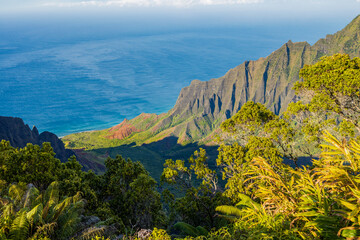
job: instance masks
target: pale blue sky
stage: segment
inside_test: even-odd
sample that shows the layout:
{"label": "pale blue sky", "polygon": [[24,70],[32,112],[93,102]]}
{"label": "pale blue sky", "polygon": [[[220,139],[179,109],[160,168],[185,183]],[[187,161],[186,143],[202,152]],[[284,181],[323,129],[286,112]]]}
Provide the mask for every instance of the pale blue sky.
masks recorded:
{"label": "pale blue sky", "polygon": [[319,15],[327,11],[338,12],[342,15],[347,11],[352,12],[360,10],[360,0],[0,0],[0,12],[7,13],[56,10],[57,11],[82,10],[97,9],[98,11],[105,10],[120,10],[126,8],[142,8],[148,11],[159,9],[185,9],[188,11],[192,11],[196,9],[213,9],[215,8],[244,10],[256,12],[266,12],[270,11],[279,12],[285,11],[302,12],[308,12],[309,14],[316,11]]}
{"label": "pale blue sky", "polygon": [[[38,22],[44,24],[54,21],[67,21],[66,25],[71,26],[78,23],[98,23],[113,24],[120,23],[129,27],[150,24],[158,26],[166,25],[171,27],[175,24],[184,27],[197,25],[217,26],[239,24],[243,26],[254,24],[261,25],[272,23],[289,23],[293,25],[300,24],[319,23],[319,32],[322,25],[331,26],[335,29],[341,29],[355,17],[360,14],[360,0],[0,0],[0,27],[11,27],[13,23],[26,24],[32,22]],[[328,28],[323,30],[330,33]]]}
{"label": "pale blue sky", "polygon": [[97,6],[101,7],[112,6],[120,7],[129,6],[141,6],[146,7],[163,6],[186,7],[198,6],[221,5],[239,5],[256,4],[260,5],[269,3],[274,4],[288,4],[293,6],[306,4],[311,5],[318,5],[316,4],[324,5],[332,3],[337,3],[340,5],[345,5],[352,2],[359,2],[359,0],[0,0],[0,6],[4,7],[5,6],[31,6],[35,7],[42,6],[73,7],[78,6]]}
{"label": "pale blue sky", "polygon": [[360,13],[360,0],[0,0],[0,24],[6,20],[14,20],[18,21],[26,19],[63,19],[69,17],[73,17],[77,18],[82,16],[84,21],[88,21],[88,16],[94,19],[98,19],[116,17],[139,19],[162,19],[159,21],[172,21],[181,22],[182,20],[187,21],[199,22],[204,21],[230,23],[238,22],[249,23],[260,23],[270,21],[315,21],[319,20],[324,21],[344,23],[349,21]]}

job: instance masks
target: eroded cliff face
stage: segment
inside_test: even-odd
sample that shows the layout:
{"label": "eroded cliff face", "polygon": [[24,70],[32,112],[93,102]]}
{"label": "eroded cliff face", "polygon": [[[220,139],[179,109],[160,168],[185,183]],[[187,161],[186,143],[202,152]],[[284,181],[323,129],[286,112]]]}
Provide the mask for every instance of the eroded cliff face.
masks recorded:
{"label": "eroded cliff face", "polygon": [[31,129],[27,124],[25,124],[21,118],[7,117],[0,117],[0,140],[6,140],[10,142],[11,146],[21,148],[25,147],[27,143],[37,144],[41,146],[43,142],[50,142],[56,155],[54,156],[64,162],[71,156],[75,153],[69,149],[65,149],[63,142],[54,134],[46,131],[40,134],[35,126]]}
{"label": "eroded cliff face", "polygon": [[306,64],[312,64],[318,61],[323,55],[331,55],[337,53],[347,53],[352,57],[356,57],[360,56],[360,17],[358,16],[347,26],[342,30],[333,35],[329,35],[324,39],[320,39],[317,43],[312,46],[306,42],[302,42],[294,43],[290,41],[285,44],[279,49],[275,51],[266,58],[261,58],[255,61],[247,61],[226,73],[223,77],[204,82],[195,79],[189,86],[182,89],[180,93],[174,108],[169,111],[167,119],[162,120],[172,123],[164,124],[163,131],[169,128],[173,128],[172,134],[179,137],[179,142],[196,141],[203,139],[217,129],[222,122],[232,116],[248,101],[258,102],[264,104],[271,110],[277,114],[281,114],[287,107],[290,102],[296,101],[297,97],[292,89],[294,83],[299,80],[299,71]]}
{"label": "eroded cliff face", "polygon": [[[139,143],[147,143],[159,140],[169,136],[177,136],[179,144],[198,141],[211,141],[212,134],[217,131],[221,123],[232,116],[248,101],[258,102],[264,104],[271,110],[277,114],[281,114],[287,107],[290,102],[298,100],[292,89],[294,83],[299,80],[299,71],[306,64],[312,64],[318,61],[323,55],[332,55],[336,53],[346,53],[353,57],[360,57],[360,15],[342,30],[319,41],[312,46],[306,42],[294,43],[290,41],[265,58],[261,58],[255,61],[247,61],[226,73],[223,77],[203,82],[194,79],[189,86],[182,89],[175,105],[168,113],[152,118],[153,121],[143,120],[148,123],[144,129],[142,114],[126,123],[137,129],[122,139],[127,143],[133,141]],[[125,134],[118,134],[122,138]]]}
{"label": "eroded cliff face", "polygon": [[305,42],[297,43],[293,43],[290,41],[269,56],[255,61],[247,61],[235,68],[227,72],[225,76],[205,82],[195,80],[187,87],[183,88],[173,109],[169,111],[168,118],[172,120],[170,126],[175,127],[174,134],[179,133],[179,140],[182,141],[198,140],[204,137],[220,126],[220,123],[232,116],[248,101],[260,102],[279,115],[286,108],[289,103],[295,100],[295,96],[292,87],[293,83],[299,80],[298,75],[301,68],[306,64],[312,63],[315,59],[318,51]]}

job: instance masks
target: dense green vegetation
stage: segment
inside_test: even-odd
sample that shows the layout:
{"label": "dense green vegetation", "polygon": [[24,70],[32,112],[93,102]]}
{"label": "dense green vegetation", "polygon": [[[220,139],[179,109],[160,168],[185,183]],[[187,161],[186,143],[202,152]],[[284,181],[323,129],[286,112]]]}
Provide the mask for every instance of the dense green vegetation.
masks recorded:
{"label": "dense green vegetation", "polygon": [[[360,238],[360,157],[359,123],[360,107],[360,59],[343,54],[336,54],[330,57],[323,57],[317,64],[307,65],[300,71],[301,81],[295,84],[294,89],[302,100],[291,104],[281,116],[276,115],[261,104],[252,102],[245,103],[236,115],[222,123],[216,167],[209,165],[206,151],[200,148],[187,161],[166,159],[159,184],[152,178],[142,164],[119,156],[106,158],[106,172],[99,176],[91,171],[85,172],[74,157],[63,163],[56,159],[50,145],[45,142],[42,147],[29,144],[23,149],[12,148],[7,141],[0,142],[0,239],[110,239],[118,237],[136,239],[139,229],[153,229],[146,239],[355,239]],[[299,160],[303,155],[313,159],[311,165],[303,165]],[[99,219],[88,224],[89,219]]]}
{"label": "dense green vegetation", "polygon": [[[108,158],[105,163],[107,168],[106,172],[100,176],[91,171],[85,172],[81,170],[82,166],[78,163],[74,157],[69,159],[65,164],[56,159],[50,145],[46,143],[41,147],[28,144],[25,148],[17,149],[10,146],[8,142],[2,140],[0,146],[0,239],[62,239],[87,237],[105,232],[107,226],[111,226],[113,230],[111,234],[123,233],[127,232],[132,233],[139,228],[152,228],[156,226],[163,226],[163,215],[160,194],[155,190],[156,182],[139,162],[132,162],[130,159],[126,160],[119,156],[114,159]],[[97,215],[101,219],[90,229],[85,229],[80,227],[83,215]]]}

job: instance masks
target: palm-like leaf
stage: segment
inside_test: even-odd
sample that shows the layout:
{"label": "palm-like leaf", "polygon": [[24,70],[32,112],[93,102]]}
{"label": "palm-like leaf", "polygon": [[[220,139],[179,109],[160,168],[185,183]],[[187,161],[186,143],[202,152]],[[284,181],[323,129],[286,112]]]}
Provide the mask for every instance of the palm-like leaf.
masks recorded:
{"label": "palm-like leaf", "polygon": [[264,158],[256,157],[251,161],[251,165],[247,173],[244,174],[248,177],[244,182],[249,183],[247,187],[248,189],[252,189],[254,195],[258,198],[262,199],[263,203],[262,204],[266,209],[271,210],[275,210],[275,215],[279,212],[292,212],[296,205],[297,196],[293,194],[295,193],[294,188],[295,176],[292,169],[284,164],[279,166],[275,166],[271,164]]}
{"label": "palm-like leaf", "polygon": [[234,206],[224,205],[216,207],[216,211],[229,216],[232,216],[235,217],[231,219],[236,219],[236,220],[242,216],[243,212],[238,208]]}
{"label": "palm-like leaf", "polygon": [[193,226],[184,222],[177,222],[174,226],[174,228],[179,230],[181,231],[187,236],[197,237],[201,235],[201,231],[200,233],[199,230]]}

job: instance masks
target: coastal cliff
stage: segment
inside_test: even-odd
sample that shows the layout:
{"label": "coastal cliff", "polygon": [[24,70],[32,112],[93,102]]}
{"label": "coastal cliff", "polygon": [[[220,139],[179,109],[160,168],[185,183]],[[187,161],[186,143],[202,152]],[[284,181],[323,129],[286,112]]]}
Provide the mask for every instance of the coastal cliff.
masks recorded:
{"label": "coastal cliff", "polygon": [[[82,147],[88,148],[107,147],[111,139],[111,146],[134,143],[141,144],[155,142],[171,136],[177,138],[178,143],[184,144],[192,142],[211,143],[213,134],[217,132],[221,123],[232,116],[248,101],[260,102],[277,114],[281,114],[287,107],[289,103],[298,100],[292,88],[294,83],[299,80],[299,71],[304,65],[316,63],[322,56],[338,53],[345,53],[353,57],[360,57],[360,15],[342,30],[332,35],[328,35],[311,46],[308,42],[295,42],[289,41],[268,56],[254,61],[246,61],[240,65],[230,70],[222,77],[203,82],[198,80],[192,81],[190,85],[181,90],[174,107],[166,113],[160,115],[152,114],[142,114],[135,118],[124,122],[117,126],[109,129],[87,133],[80,133],[67,136],[63,139],[67,145],[75,148]],[[90,142],[96,137],[106,139],[98,146]]]}

